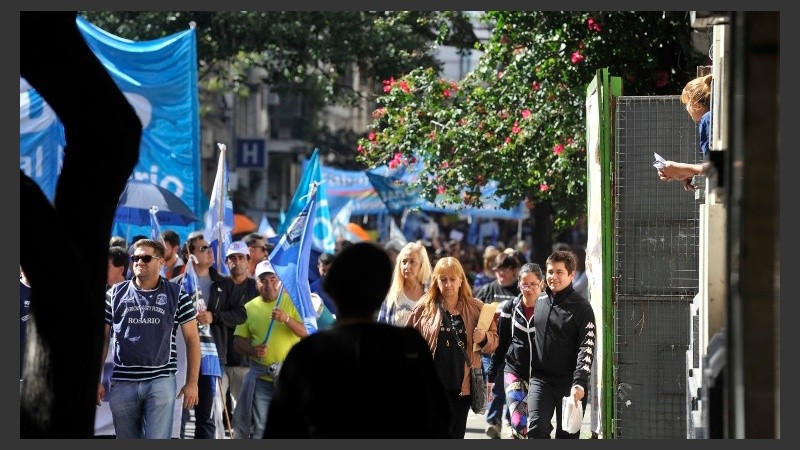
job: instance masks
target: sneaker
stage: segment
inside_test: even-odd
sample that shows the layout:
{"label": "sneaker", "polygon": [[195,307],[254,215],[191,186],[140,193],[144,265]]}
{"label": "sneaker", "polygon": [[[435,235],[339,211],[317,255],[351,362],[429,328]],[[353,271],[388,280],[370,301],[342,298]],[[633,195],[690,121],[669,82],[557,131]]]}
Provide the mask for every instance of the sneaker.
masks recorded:
{"label": "sneaker", "polygon": [[487,436],[488,436],[492,439],[499,439],[501,438],[501,434],[502,426],[499,424],[491,424],[487,426],[486,431],[485,431]]}

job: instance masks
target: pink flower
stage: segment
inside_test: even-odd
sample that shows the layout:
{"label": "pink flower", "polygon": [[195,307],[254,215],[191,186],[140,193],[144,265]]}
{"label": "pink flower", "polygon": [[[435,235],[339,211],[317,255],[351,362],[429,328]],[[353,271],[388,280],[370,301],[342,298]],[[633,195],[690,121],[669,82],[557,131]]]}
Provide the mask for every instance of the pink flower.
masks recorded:
{"label": "pink flower", "polygon": [[571,57],[571,62],[574,64],[578,64],[584,61],[585,57],[582,55],[577,51],[573,53]]}
{"label": "pink flower", "polygon": [[445,161],[440,164],[440,166],[443,168],[448,168],[449,166],[449,162]]}
{"label": "pink flower", "polygon": [[390,85],[384,85],[383,88],[383,92],[386,93],[390,92],[392,88],[392,86]]}
{"label": "pink flower", "polygon": [[439,185],[437,188],[437,192],[439,195],[443,195],[445,192],[445,187],[443,185]]}
{"label": "pink flower", "polygon": [[567,140],[567,144],[570,145],[572,145],[574,141],[573,140],[572,138],[568,138]]}
{"label": "pink flower", "polygon": [[511,142],[511,138],[510,137],[506,137],[505,139],[505,143],[507,144]]}
{"label": "pink flower", "polygon": [[405,81],[400,81],[398,84],[403,91],[407,93],[411,92],[407,82],[404,80]]}
{"label": "pink flower", "polygon": [[454,81],[450,81],[450,85],[451,89],[455,90],[456,92],[458,89],[458,87]]}
{"label": "pink flower", "polygon": [[449,89],[445,89],[443,92],[443,94],[445,98],[449,98],[451,95],[450,91]]}
{"label": "pink flower", "polygon": [[597,22],[596,22],[594,18],[590,17],[589,17],[587,21],[588,30],[598,32],[602,31],[601,25]]}
{"label": "pink flower", "polygon": [[359,153],[363,153],[364,151],[363,147],[360,144],[357,148],[357,150]]}
{"label": "pink flower", "polygon": [[545,183],[541,183],[539,188],[541,192],[544,192],[549,190],[549,186]]}
{"label": "pink flower", "polygon": [[517,134],[520,132],[520,128],[517,121],[516,121],[512,127],[512,133]]}
{"label": "pink flower", "polygon": [[560,144],[556,144],[553,149],[554,154],[559,155],[564,152],[564,147],[563,145],[559,143]]}
{"label": "pink flower", "polygon": [[368,135],[368,140],[373,141],[373,143],[376,139],[376,133],[372,132],[371,131]]}
{"label": "pink flower", "polygon": [[537,82],[533,82],[532,85],[532,89],[535,91],[537,91],[541,89],[541,84]]}
{"label": "pink flower", "polygon": [[531,111],[528,109],[526,109],[521,112],[521,116],[524,118],[528,118],[531,115]]}
{"label": "pink flower", "polygon": [[398,163],[396,160],[393,160],[389,162],[388,165],[390,169],[395,169],[397,167]]}

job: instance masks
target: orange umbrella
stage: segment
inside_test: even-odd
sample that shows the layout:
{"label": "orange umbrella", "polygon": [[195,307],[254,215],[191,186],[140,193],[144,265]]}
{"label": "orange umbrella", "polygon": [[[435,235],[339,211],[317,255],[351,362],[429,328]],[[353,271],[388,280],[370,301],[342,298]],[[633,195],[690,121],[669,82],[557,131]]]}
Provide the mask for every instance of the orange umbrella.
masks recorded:
{"label": "orange umbrella", "polygon": [[250,218],[243,214],[237,213],[234,216],[234,227],[231,234],[248,233],[253,232],[257,230],[257,225]]}

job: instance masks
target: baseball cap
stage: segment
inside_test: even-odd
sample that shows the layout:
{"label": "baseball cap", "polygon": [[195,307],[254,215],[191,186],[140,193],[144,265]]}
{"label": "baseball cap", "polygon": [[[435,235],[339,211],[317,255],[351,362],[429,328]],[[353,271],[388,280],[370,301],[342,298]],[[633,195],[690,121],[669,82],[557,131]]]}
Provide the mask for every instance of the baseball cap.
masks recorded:
{"label": "baseball cap", "polygon": [[254,273],[257,278],[262,274],[267,273],[276,273],[274,269],[269,260],[265,259],[257,264]]}
{"label": "baseball cap", "polygon": [[232,254],[236,254],[249,255],[249,251],[247,245],[242,241],[233,241],[229,246],[226,252],[226,258],[232,255]]}

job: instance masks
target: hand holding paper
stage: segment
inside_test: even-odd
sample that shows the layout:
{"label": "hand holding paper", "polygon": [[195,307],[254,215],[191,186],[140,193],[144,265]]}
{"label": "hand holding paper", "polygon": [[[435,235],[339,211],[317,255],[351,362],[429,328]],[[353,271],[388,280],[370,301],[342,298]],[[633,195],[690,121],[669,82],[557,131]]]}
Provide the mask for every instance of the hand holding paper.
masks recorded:
{"label": "hand holding paper", "polygon": [[654,152],[654,156],[655,160],[653,163],[653,166],[658,169],[663,169],[666,165],[666,160],[657,153]]}

